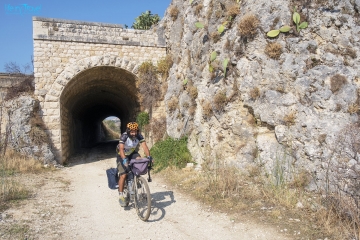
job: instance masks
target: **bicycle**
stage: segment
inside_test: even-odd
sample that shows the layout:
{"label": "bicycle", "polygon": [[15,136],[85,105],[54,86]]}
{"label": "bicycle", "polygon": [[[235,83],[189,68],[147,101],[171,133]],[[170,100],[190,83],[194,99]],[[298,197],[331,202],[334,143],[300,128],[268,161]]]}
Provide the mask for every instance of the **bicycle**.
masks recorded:
{"label": "bicycle", "polygon": [[[150,182],[152,181],[150,174],[150,170],[152,169],[152,165],[151,161],[148,161],[147,171],[144,174],[144,172],[135,171],[136,167],[134,165],[137,163],[144,163],[135,159],[135,161],[131,160],[130,166],[130,170],[133,175],[133,180],[132,182],[127,179],[124,186],[124,192],[127,197],[126,200],[126,206],[128,206],[131,200],[134,200],[135,206],[136,211],[139,218],[144,221],[147,221],[150,215],[151,211],[151,196],[149,187],[147,182]],[[143,175],[148,173],[148,178],[146,182],[145,178],[140,175]],[[128,185],[130,181],[131,183],[130,189]],[[132,191],[135,194],[131,194]]]}

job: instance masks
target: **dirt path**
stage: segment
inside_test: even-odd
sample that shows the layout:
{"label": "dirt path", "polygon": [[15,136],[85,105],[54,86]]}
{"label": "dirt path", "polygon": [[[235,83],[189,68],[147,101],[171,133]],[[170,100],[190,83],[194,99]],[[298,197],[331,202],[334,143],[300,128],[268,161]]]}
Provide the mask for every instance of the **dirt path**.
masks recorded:
{"label": "dirt path", "polygon": [[[86,154],[76,157],[69,166],[55,172],[49,181],[56,180],[58,187],[48,187],[51,182],[44,183],[38,195],[33,199],[31,204],[22,207],[18,210],[9,213],[14,221],[23,216],[18,212],[34,209],[33,214],[27,216],[33,237],[28,239],[127,239],[219,239],[223,240],[230,239],[287,239],[277,231],[249,223],[235,222],[228,215],[212,212],[208,206],[203,206],[181,194],[168,188],[158,175],[153,177],[153,182],[149,183],[152,195],[152,202],[153,208],[148,222],[141,221],[137,216],[133,204],[126,208],[119,207],[117,190],[110,190],[107,185],[107,179],[105,170],[115,165],[115,158],[106,154],[112,146],[108,145],[93,149]],[[44,209],[48,206],[48,212]],[[37,231],[32,229],[37,227]]]}

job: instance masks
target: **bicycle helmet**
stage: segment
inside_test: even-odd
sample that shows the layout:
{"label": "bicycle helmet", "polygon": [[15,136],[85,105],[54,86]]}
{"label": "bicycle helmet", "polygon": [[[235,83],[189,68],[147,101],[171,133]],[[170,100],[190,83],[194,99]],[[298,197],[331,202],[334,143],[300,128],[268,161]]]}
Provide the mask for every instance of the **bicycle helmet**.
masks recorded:
{"label": "bicycle helmet", "polygon": [[127,125],[127,127],[126,132],[129,137],[132,138],[130,134],[130,131],[136,131],[138,134],[139,129],[138,124],[135,122],[129,122]]}
{"label": "bicycle helmet", "polygon": [[129,122],[127,125],[127,130],[130,131],[134,131],[132,130],[138,131],[139,129],[138,124],[135,122]]}

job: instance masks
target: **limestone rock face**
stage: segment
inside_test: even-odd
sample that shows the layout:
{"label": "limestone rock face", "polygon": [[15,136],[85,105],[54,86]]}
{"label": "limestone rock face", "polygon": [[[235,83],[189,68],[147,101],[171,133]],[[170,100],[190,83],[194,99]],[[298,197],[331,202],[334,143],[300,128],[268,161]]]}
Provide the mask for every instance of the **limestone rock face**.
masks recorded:
{"label": "limestone rock face", "polygon": [[45,131],[41,127],[41,120],[35,118],[38,111],[39,102],[34,97],[27,95],[22,95],[10,100],[2,102],[3,106],[1,110],[1,123],[2,137],[1,142],[3,148],[6,141],[8,147],[25,155],[41,160],[45,164],[55,164],[54,157],[51,148],[50,141],[46,141],[48,137]]}
{"label": "limestone rock face", "polygon": [[[238,5],[239,12],[231,21],[228,12],[237,2],[228,0],[203,0],[187,1],[173,0],[160,25],[164,27],[169,52],[175,61],[168,79],[168,89],[165,99],[166,103],[175,98],[179,101],[176,111],[167,111],[167,122],[168,134],[173,137],[179,137],[182,133],[189,134],[189,148],[195,160],[200,163],[206,159],[220,158],[242,167],[262,161],[270,174],[277,159],[281,158],[296,169],[304,169],[313,175],[312,187],[323,178],[325,169],[322,164],[330,159],[337,148],[337,139],[345,127],[359,121],[360,92],[360,25],[356,14],[360,7],[359,1],[309,1],[303,5],[287,0],[265,1],[241,1]],[[247,27],[241,22],[252,14],[259,22],[253,35],[245,35],[243,29]],[[292,16],[295,5],[301,16],[301,22],[308,21],[308,27],[297,32]],[[269,30],[278,29],[286,24],[292,27],[289,33],[281,33],[275,38],[269,38],[266,34]],[[191,85],[197,88],[197,98],[191,97],[188,82],[185,88],[181,85],[184,79],[188,79]],[[278,57],[271,58],[270,43],[280,46]],[[225,31],[220,35],[217,31],[218,27],[228,20]],[[179,12],[176,18],[170,15],[169,8],[177,8]],[[229,59],[226,76],[224,78],[223,61]],[[202,22],[205,28],[196,28],[195,22]],[[216,50],[217,58],[211,62],[210,56]],[[209,65],[213,66],[215,72],[209,72]]]}

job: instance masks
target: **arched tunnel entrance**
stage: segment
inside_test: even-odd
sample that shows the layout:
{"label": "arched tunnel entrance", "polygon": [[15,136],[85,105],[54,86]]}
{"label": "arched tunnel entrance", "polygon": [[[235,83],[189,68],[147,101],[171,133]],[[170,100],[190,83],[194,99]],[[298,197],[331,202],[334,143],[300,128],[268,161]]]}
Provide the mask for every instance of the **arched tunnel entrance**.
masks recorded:
{"label": "arched tunnel entrance", "polygon": [[138,97],[138,90],[136,86],[136,75],[126,70],[120,68],[105,66],[98,66],[86,70],[73,77],[65,87],[60,97],[61,115],[61,139],[62,157],[63,161],[67,161],[71,155],[79,151],[83,148],[87,148],[92,147],[101,142],[101,136],[102,132],[101,125],[103,119],[109,116],[117,116],[122,123],[118,133],[125,131],[125,123],[135,120],[135,117],[140,108]]}

